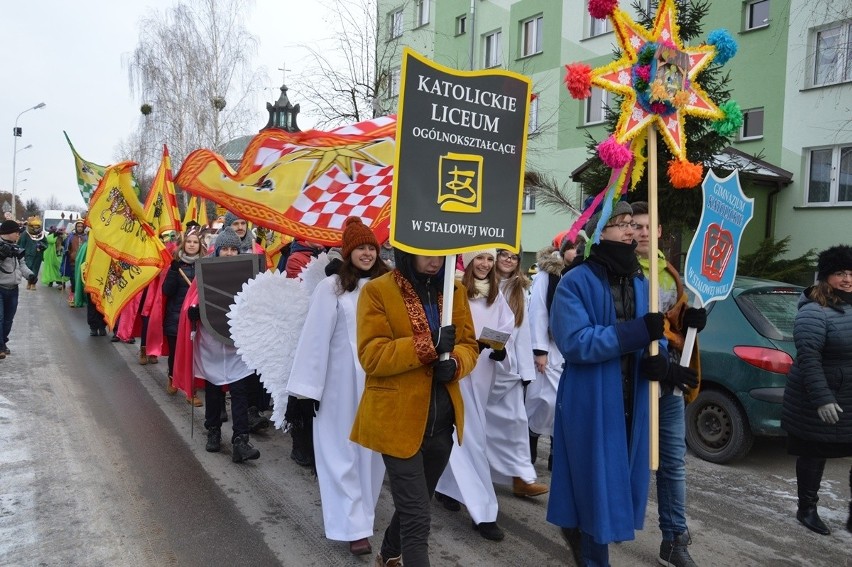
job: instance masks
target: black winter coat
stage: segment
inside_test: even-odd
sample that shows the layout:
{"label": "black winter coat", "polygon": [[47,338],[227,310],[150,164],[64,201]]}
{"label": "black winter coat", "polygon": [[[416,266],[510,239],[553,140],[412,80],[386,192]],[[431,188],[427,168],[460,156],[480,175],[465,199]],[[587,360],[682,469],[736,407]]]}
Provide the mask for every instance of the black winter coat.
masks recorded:
{"label": "black winter coat", "polygon": [[[782,428],[790,434],[807,441],[834,443],[852,443],[852,306],[842,303],[835,307],[823,307],[809,298],[807,289],[799,300],[799,308],[794,325],[794,340],[797,350],[796,359],[788,375],[783,401]],[[838,423],[833,425],[825,424],[817,415],[817,407],[833,402],[839,404],[843,410]]]}
{"label": "black winter coat", "polygon": [[171,265],[164,281],[162,291],[166,301],[164,320],[164,334],[167,336],[177,336],[181,308],[188,290],[189,285],[181,275],[178,270],[182,270],[190,282],[194,279],[195,263],[186,263],[179,260],[174,260]]}

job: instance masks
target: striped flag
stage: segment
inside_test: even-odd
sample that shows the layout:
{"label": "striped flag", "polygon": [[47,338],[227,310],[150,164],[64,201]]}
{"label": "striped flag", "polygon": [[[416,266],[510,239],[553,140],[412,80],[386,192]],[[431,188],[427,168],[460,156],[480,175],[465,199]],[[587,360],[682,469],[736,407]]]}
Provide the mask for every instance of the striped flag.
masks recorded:
{"label": "striped flag", "polygon": [[182,231],[172,173],[170,157],[166,145],[164,145],[162,160],[147,197],[144,206],[145,219],[149,222],[156,233],[160,234],[166,231],[173,230],[178,232]]}
{"label": "striped flag", "polygon": [[83,159],[78,153],[71,142],[66,132],[63,132],[74,156],[78,186],[84,201],[88,207],[90,198],[104,174],[106,168],[105,167]]}

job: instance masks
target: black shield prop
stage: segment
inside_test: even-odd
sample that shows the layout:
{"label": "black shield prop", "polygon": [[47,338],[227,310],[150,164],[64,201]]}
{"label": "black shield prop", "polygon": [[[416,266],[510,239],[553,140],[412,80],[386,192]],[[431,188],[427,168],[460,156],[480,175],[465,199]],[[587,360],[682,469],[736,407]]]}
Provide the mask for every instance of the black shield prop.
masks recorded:
{"label": "black shield prop", "polygon": [[196,262],[196,274],[201,321],[205,329],[219,341],[228,346],[233,346],[227,314],[236,294],[242,289],[243,284],[266,268],[265,256],[257,254],[241,254],[236,256],[202,258]]}

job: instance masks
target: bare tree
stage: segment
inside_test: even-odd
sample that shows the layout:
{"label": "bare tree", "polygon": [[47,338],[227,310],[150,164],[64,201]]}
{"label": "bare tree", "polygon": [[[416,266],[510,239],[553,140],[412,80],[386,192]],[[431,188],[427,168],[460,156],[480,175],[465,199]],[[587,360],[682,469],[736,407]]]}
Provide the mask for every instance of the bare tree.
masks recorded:
{"label": "bare tree", "polygon": [[155,12],[141,21],[138,45],[127,62],[131,89],[141,100],[141,116],[137,131],[118,150],[141,164],[139,169],[151,173],[159,163],[163,143],[167,144],[175,166],[179,165],[189,152],[198,148],[217,148],[224,142],[248,131],[253,118],[252,93],[262,82],[262,74],[251,68],[253,55],[256,51],[257,39],[246,30],[244,20],[253,2],[249,0],[187,0],[179,2],[164,13]]}
{"label": "bare tree", "polygon": [[398,68],[401,49],[398,40],[377,37],[377,0],[323,0],[323,5],[329,11],[325,19],[337,37],[324,39],[318,48],[307,47],[310,62],[304,72],[295,76],[300,90],[317,108],[308,112],[317,118],[316,128],[322,128],[360,121],[388,113],[392,110],[384,106],[379,94],[386,92],[393,69]]}

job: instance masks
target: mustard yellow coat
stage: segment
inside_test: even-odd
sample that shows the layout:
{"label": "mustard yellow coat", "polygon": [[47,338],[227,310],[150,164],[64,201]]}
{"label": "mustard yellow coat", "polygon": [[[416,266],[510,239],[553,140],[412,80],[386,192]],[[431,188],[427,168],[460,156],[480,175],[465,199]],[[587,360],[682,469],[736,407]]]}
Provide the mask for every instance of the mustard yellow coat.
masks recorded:
{"label": "mustard yellow coat", "polygon": [[[410,285],[396,270],[370,281],[361,289],[357,311],[357,345],[360,362],[366,373],[365,389],[354,422],[350,440],[380,453],[400,458],[410,458],[419,450],[426,430],[432,384],[432,364],[437,358],[423,307]],[[479,352],[465,288],[455,283],[452,320],[456,328],[456,344],[451,356],[456,361],[457,371],[454,379],[446,385],[453,404],[458,438],[461,444],[464,422],[464,408],[458,381],[473,371]],[[408,290],[404,293],[400,284],[407,284]]]}

